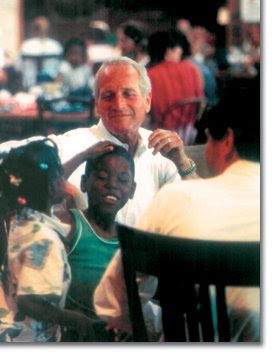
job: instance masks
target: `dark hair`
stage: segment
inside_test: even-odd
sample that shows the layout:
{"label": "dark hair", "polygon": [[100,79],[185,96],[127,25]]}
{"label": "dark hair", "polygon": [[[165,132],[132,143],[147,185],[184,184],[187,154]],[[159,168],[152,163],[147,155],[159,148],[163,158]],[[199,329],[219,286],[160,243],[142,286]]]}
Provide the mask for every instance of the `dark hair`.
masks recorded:
{"label": "dark hair", "polygon": [[58,154],[57,147],[53,141],[48,138],[43,140],[37,140],[11,150],[3,160],[0,166],[0,192],[7,200],[11,209],[18,209],[25,205],[31,208],[41,211],[46,209],[48,201],[48,190],[50,183],[63,174],[63,169]]}
{"label": "dark hair", "polygon": [[11,217],[17,210],[21,209],[25,206],[41,211],[46,210],[49,194],[49,184],[60,175],[64,172],[58,154],[57,147],[53,141],[49,139],[43,140],[37,140],[17,148],[11,149],[9,153],[4,153],[0,154],[0,277],[3,284],[4,291],[7,295],[9,283],[7,251],[9,226]]}
{"label": "dark hair", "polygon": [[156,32],[152,34],[149,38],[148,43],[148,51],[152,64],[158,63],[164,60],[165,55],[168,48],[173,48],[177,46],[181,46],[185,53],[191,51],[187,47],[188,43],[186,39],[182,33],[175,29],[165,30]]}
{"label": "dark hair", "polygon": [[95,27],[91,27],[93,28],[90,28],[86,36],[87,38],[88,39],[94,41],[94,43],[99,44],[107,44],[108,42],[108,35],[106,31],[100,28]]}
{"label": "dark hair", "polygon": [[83,39],[76,37],[72,37],[74,38],[71,38],[65,43],[64,48],[64,57],[65,57],[71,48],[75,46],[79,46],[81,48],[82,52],[82,55],[85,59],[87,55],[87,49],[85,41]]}
{"label": "dark hair", "polygon": [[217,105],[210,109],[203,119],[200,125],[200,129],[208,128],[211,137],[215,140],[221,140],[225,135],[228,127],[232,127],[234,134],[234,144],[239,156],[244,159],[259,161],[260,157],[260,85],[259,78],[251,79],[251,80],[246,87],[228,87],[227,90]]}
{"label": "dark hair", "polygon": [[87,160],[85,170],[85,175],[89,177],[90,174],[103,159],[107,156],[111,155],[115,155],[120,156],[126,159],[129,164],[130,168],[133,177],[134,179],[135,171],[135,166],[133,158],[129,152],[124,148],[120,146],[113,144],[111,145],[115,148],[111,151],[109,151],[96,158],[90,159]]}
{"label": "dark hair", "polygon": [[126,36],[132,39],[137,45],[142,43],[142,41],[146,39],[147,35],[146,34],[146,30],[141,22],[133,20],[128,20],[120,25],[119,28],[122,29],[122,30]]}

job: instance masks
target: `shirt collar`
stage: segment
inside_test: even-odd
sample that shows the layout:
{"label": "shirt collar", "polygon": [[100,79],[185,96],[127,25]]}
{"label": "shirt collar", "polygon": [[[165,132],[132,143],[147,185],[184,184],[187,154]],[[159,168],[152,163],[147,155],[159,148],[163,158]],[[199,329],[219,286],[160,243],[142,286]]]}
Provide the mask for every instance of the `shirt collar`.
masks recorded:
{"label": "shirt collar", "polygon": [[[128,150],[128,144],[123,143],[109,132],[104,125],[101,119],[100,119],[96,127],[100,140],[108,140],[123,147],[127,150]],[[151,133],[150,131],[140,127],[139,130],[139,135],[140,137],[138,143],[138,147],[137,149],[134,157],[138,157],[144,153],[148,148],[148,137]]]}
{"label": "shirt collar", "polygon": [[20,213],[20,218],[26,218],[34,220],[34,219],[39,221],[39,222],[44,224],[51,229],[55,230],[63,239],[65,239],[69,233],[71,228],[71,226],[67,224],[63,223],[54,215],[49,216],[41,212],[25,207]]}
{"label": "shirt collar", "polygon": [[248,173],[250,173],[253,168],[256,172],[260,170],[260,166],[259,162],[256,162],[243,159],[238,159],[235,163],[231,164],[224,172],[224,174],[240,174],[240,172],[241,170],[243,174]]}

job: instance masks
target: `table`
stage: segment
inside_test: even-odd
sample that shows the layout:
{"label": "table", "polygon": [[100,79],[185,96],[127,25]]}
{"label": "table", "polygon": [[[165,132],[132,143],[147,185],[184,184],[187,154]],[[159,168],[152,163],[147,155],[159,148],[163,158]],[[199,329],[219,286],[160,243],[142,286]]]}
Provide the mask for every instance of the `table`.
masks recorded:
{"label": "table", "polygon": [[39,115],[38,110],[32,110],[20,111],[5,112],[0,112],[0,142],[2,142],[13,139],[22,139],[36,135],[47,135],[52,133],[61,134],[68,130],[80,127],[84,127],[92,125],[93,123],[88,121],[88,112],[74,113],[57,113],[45,112],[43,118]]}
{"label": "table", "polygon": [[[0,112],[0,143],[10,140],[22,139],[37,135],[45,135],[53,133],[56,134],[61,134],[70,129],[73,129],[79,127],[84,127],[92,125],[93,123],[88,122],[88,113],[86,112],[81,113],[55,114],[48,112],[44,115],[44,119],[40,121],[37,109],[32,111],[4,112]],[[188,146],[185,148],[188,156],[195,161],[197,168],[197,172],[200,177],[205,178],[209,177],[209,172],[205,160],[205,144],[198,144],[196,145]]]}

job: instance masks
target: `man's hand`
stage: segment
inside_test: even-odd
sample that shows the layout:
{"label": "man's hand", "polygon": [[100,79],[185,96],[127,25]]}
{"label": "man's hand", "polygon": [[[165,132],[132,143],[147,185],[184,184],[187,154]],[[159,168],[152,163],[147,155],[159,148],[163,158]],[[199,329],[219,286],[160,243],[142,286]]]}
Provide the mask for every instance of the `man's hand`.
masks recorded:
{"label": "man's hand", "polygon": [[164,156],[174,162],[178,170],[179,174],[182,174],[182,179],[191,179],[198,178],[198,175],[194,172],[189,175],[184,175],[184,172],[191,167],[192,162],[186,154],[184,144],[182,140],[176,132],[174,132],[162,129],[157,129],[149,136],[149,143],[148,147],[154,149],[153,152],[154,155],[160,152]]}
{"label": "man's hand", "polygon": [[162,129],[157,129],[149,136],[149,148],[154,148],[153,153],[154,155],[160,152],[164,156],[168,158],[174,162],[178,169],[180,171],[189,166],[189,160],[185,152],[184,144],[182,140],[176,132],[174,132]]}

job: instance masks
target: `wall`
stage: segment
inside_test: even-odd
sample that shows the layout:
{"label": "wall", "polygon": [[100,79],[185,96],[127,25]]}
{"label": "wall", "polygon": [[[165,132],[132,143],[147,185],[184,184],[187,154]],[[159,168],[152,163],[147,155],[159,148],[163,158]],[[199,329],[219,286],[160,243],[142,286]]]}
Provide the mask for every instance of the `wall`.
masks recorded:
{"label": "wall", "polygon": [[0,49],[4,50],[7,53],[13,58],[17,53],[22,37],[22,0],[1,0],[0,3]]}

